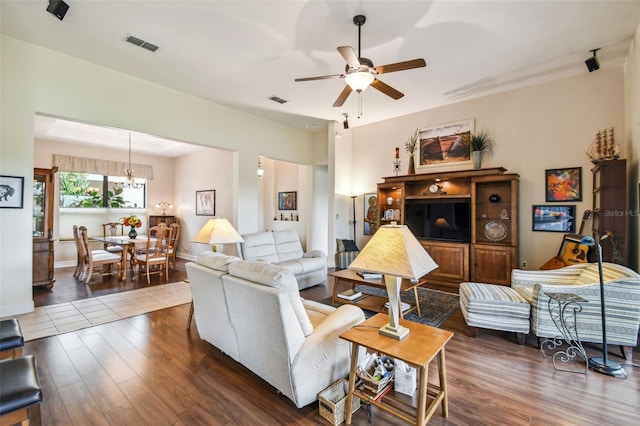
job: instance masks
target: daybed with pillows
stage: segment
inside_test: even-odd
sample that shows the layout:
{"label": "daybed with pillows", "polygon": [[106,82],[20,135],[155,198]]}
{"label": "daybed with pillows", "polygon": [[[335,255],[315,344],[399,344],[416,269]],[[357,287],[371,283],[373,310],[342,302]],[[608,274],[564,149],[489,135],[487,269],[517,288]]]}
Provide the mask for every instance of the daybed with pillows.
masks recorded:
{"label": "daybed with pillows", "polygon": [[336,381],[349,375],[350,353],[348,342],[339,338],[341,333],[364,321],[364,312],[354,305],[343,305],[337,308],[300,298],[296,280],[292,272],[276,265],[258,261],[244,261],[239,258],[211,252],[206,252],[199,255],[196,262],[187,263],[186,268],[192,291],[195,320],[200,336],[265,380],[294,402],[297,407],[302,407],[316,401],[318,393]]}
{"label": "daybed with pillows", "polygon": [[244,241],[241,245],[243,259],[261,261],[277,265],[289,270],[294,274],[298,284],[298,288],[302,289],[323,283],[327,276],[327,261],[326,254],[320,250],[314,250],[304,253],[297,231],[291,230],[282,230],[284,231],[261,232],[243,235]]}

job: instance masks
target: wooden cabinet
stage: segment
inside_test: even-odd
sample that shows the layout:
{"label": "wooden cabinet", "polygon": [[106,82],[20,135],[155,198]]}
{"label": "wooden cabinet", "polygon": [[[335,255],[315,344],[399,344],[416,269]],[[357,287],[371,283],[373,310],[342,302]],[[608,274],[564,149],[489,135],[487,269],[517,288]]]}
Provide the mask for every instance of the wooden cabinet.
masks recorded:
{"label": "wooden cabinet", "polygon": [[34,168],[33,197],[33,219],[32,223],[33,227],[32,233],[33,237],[33,265],[32,280],[33,286],[44,286],[48,289],[52,288],[55,281],[54,276],[54,249],[53,226],[54,183],[53,181],[57,168],[49,169]]}
{"label": "wooden cabinet", "polygon": [[515,174],[507,174],[503,167],[391,177],[384,178],[384,183],[378,184],[378,216],[381,225],[395,221],[400,224],[406,224],[440,267],[428,275],[428,281],[434,284],[455,287],[465,281],[471,281],[510,285],[511,270],[518,266],[518,198],[519,176]]}
{"label": "wooden cabinet", "polygon": [[150,228],[156,226],[160,223],[164,223],[168,226],[172,224],[173,223],[177,223],[177,218],[173,215],[150,215],[148,218],[148,227]]}
{"label": "wooden cabinet", "polygon": [[[604,234],[610,232],[611,236],[601,242],[603,261],[625,265],[629,264],[628,252],[627,219],[628,214],[627,205],[627,183],[626,160],[605,160],[597,162],[592,170],[593,176],[593,212],[592,233],[594,238],[598,239]],[[592,250],[592,261],[597,261],[597,254]]]}

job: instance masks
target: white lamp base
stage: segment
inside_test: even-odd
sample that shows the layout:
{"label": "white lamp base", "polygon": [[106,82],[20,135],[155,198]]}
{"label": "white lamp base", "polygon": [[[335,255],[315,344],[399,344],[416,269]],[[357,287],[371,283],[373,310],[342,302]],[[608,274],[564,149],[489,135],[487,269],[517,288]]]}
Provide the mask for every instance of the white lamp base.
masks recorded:
{"label": "white lamp base", "polygon": [[399,302],[399,298],[400,286],[402,278],[388,275],[384,275],[386,289],[389,299],[388,311],[389,313],[389,323],[378,330],[380,334],[399,340],[403,339],[408,335],[410,330],[399,324],[399,311],[400,307]]}
{"label": "white lamp base", "polygon": [[396,339],[397,340],[401,340],[406,337],[409,333],[409,329],[403,326],[393,327],[388,323],[379,329],[379,334]]}

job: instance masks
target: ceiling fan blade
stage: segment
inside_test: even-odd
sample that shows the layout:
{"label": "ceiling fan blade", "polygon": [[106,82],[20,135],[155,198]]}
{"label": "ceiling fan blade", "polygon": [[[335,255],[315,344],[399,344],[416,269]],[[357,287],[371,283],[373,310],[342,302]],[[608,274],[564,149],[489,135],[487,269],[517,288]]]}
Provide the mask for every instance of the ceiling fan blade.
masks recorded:
{"label": "ceiling fan blade", "polygon": [[345,85],[345,87],[336,100],[333,105],[333,107],[341,107],[344,103],[352,91],[351,87],[349,85]]}
{"label": "ceiling fan blade", "polygon": [[338,78],[345,78],[345,74],[336,74],[332,75],[329,75],[312,77],[302,78],[296,78],[295,81],[298,82],[307,81],[320,80]]}
{"label": "ceiling fan blade", "polygon": [[412,69],[416,68],[425,67],[426,63],[424,59],[420,58],[417,59],[406,61],[396,63],[374,67],[374,71],[378,74],[388,73],[393,72]]}
{"label": "ceiling fan blade", "polygon": [[395,89],[379,80],[375,79],[371,84],[371,88],[372,87],[391,97],[396,100],[402,98],[404,94]]}
{"label": "ceiling fan blade", "polygon": [[348,65],[352,68],[360,68],[360,62],[354,50],[351,46],[341,46],[337,48],[337,49],[344,59]]}

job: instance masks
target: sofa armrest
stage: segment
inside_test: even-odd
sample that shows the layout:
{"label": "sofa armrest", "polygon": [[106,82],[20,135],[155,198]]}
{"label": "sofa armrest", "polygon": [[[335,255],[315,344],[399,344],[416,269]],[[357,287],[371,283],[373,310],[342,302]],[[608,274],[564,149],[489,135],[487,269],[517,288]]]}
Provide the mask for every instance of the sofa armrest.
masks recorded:
{"label": "sofa armrest", "polygon": [[319,250],[315,249],[317,250],[312,250],[309,252],[304,253],[303,256],[305,258],[326,258],[326,254],[321,250]]}

